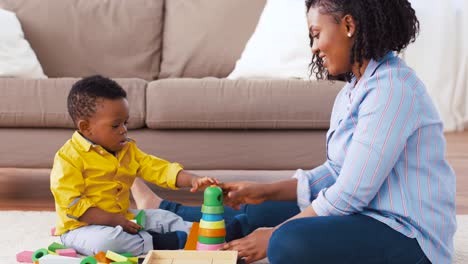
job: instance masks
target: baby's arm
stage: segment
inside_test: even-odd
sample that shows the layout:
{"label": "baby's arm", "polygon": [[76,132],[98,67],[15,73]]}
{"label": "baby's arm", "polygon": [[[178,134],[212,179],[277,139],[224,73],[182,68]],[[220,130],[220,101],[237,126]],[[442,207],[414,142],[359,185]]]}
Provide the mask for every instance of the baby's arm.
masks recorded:
{"label": "baby's arm", "polygon": [[129,233],[135,234],[143,227],[133,222],[128,220],[121,214],[110,213],[103,210],[97,207],[92,207],[85,211],[85,213],[78,219],[81,221],[89,224],[102,225],[111,226],[115,227],[120,225],[124,230]]}
{"label": "baby's arm", "polygon": [[97,207],[92,200],[87,197],[85,192],[86,184],[81,169],[82,165],[72,159],[65,154],[59,151],[55,157],[50,180],[51,190],[55,200],[57,213],[65,219],[69,218],[89,224],[95,224],[111,226],[121,225],[126,232],[135,233],[141,228],[135,223],[128,220],[121,214],[109,213]]}
{"label": "baby's arm", "polygon": [[177,163],[172,163],[163,159],[147,154],[135,147],[135,158],[140,165],[138,173],[145,180],[164,188],[171,188],[173,189],[185,187],[191,187],[192,192],[203,189],[213,184],[218,184],[218,180],[208,177],[201,177],[183,170],[183,167]]}
{"label": "baby's arm", "polygon": [[202,190],[211,185],[219,183],[217,179],[209,177],[201,177],[184,170],[182,170],[177,174],[176,185],[178,187],[191,187],[190,191],[193,192],[197,191],[198,189]]}

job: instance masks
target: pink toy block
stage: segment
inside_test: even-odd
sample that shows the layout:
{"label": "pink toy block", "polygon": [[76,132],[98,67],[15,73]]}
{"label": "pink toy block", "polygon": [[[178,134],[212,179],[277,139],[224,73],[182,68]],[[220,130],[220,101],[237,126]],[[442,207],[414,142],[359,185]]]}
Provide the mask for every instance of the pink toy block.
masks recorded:
{"label": "pink toy block", "polygon": [[17,262],[21,262],[32,263],[32,256],[34,252],[32,251],[23,251],[16,254],[16,258]]}
{"label": "pink toy block", "polygon": [[66,249],[58,249],[57,248],[56,253],[61,256],[76,257],[77,255],[76,251],[74,250],[76,249],[68,248]]}
{"label": "pink toy block", "polygon": [[50,232],[51,236],[55,236],[55,234],[56,228],[54,227],[53,226],[50,230]]}

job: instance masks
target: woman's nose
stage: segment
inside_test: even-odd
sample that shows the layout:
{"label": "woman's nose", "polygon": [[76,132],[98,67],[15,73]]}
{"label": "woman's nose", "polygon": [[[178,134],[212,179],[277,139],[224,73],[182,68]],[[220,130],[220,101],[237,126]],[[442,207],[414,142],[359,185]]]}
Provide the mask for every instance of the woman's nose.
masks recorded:
{"label": "woman's nose", "polygon": [[318,54],[319,50],[318,48],[317,41],[313,41],[311,47],[312,53],[314,54]]}

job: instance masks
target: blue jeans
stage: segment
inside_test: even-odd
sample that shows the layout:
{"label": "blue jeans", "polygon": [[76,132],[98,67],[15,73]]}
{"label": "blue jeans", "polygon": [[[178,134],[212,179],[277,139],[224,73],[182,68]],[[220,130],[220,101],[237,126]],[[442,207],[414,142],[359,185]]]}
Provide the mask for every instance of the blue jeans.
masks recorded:
{"label": "blue jeans", "polygon": [[269,242],[267,254],[271,264],[290,263],[298,264],[305,263],[337,263],[341,264],[350,263],[366,264],[371,263],[426,264],[430,263],[415,239],[409,238],[387,226],[383,223],[370,217],[359,214],[345,216],[336,216],[305,218],[289,221],[274,232]]}
{"label": "blue jeans", "polygon": [[[355,263],[364,264],[368,263],[423,264],[429,264],[430,262],[425,255],[416,240],[405,236],[373,218],[358,214],[346,216],[336,216],[305,218],[298,219],[287,222],[274,232],[269,242],[267,254],[270,264],[282,264],[287,263],[302,264],[321,263],[334,264]],[[259,227],[274,227],[300,212],[295,202],[266,202],[258,205],[243,205],[239,211],[226,206],[224,216],[227,224],[238,215],[245,214],[248,221],[250,232]],[[182,217],[185,221],[198,222],[202,215],[199,206],[186,206],[168,201],[163,201],[159,208],[171,211]]]}
{"label": "blue jeans", "polygon": [[[260,227],[273,227],[281,223],[300,212],[296,202],[265,202],[259,205],[242,205],[240,210],[235,210],[230,207],[224,206],[224,220],[228,226],[236,216],[245,214],[248,221],[249,230],[245,233],[248,233]],[[171,201],[163,200],[161,203],[159,208],[173,212],[183,218],[183,220],[193,222],[199,222],[202,216],[201,210],[201,206],[186,206]]]}

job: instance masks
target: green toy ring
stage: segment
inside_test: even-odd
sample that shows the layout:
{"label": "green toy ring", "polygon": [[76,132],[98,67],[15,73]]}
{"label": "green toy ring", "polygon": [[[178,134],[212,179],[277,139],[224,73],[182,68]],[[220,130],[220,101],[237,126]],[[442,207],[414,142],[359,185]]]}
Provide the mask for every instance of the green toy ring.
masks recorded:
{"label": "green toy ring", "polygon": [[96,264],[98,263],[96,259],[92,256],[89,256],[81,260],[80,264]]}
{"label": "green toy ring", "polygon": [[33,253],[32,258],[32,262],[38,261],[40,258],[44,256],[49,254],[47,249],[43,248],[37,250]]}
{"label": "green toy ring", "polygon": [[208,244],[220,244],[225,242],[225,237],[212,237],[198,236],[198,241],[199,243]]}
{"label": "green toy ring", "polygon": [[220,214],[224,213],[224,207],[222,206],[212,206],[202,205],[201,211],[202,213],[211,214]]}

